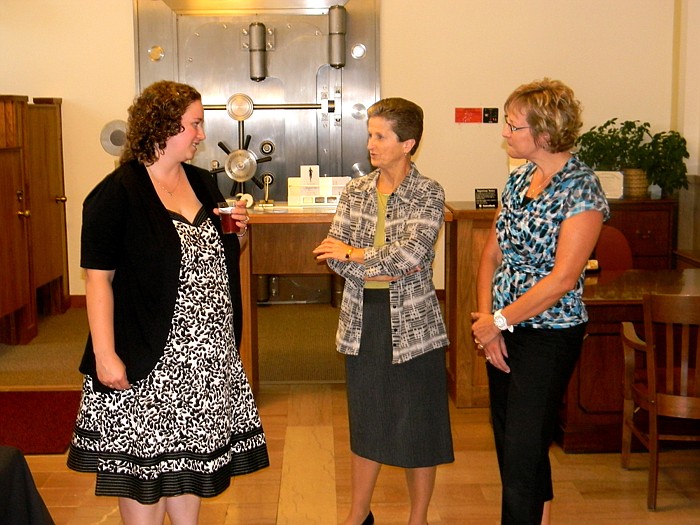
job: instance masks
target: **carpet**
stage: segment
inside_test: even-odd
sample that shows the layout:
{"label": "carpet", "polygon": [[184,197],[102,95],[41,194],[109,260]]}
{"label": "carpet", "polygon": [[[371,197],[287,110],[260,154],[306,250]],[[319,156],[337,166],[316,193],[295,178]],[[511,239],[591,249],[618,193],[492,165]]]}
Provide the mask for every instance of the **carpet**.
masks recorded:
{"label": "carpet", "polygon": [[78,368],[85,346],[88,330],[86,308],[70,308],[64,313],[40,318],[38,335],[26,345],[10,345],[0,344],[0,390],[12,390],[21,389],[28,390],[27,386],[38,386],[44,389],[59,390],[71,389],[78,390],[82,387],[82,376]]}
{"label": "carpet", "polygon": [[262,383],[275,382],[285,383],[304,382],[345,382],[344,357],[336,351],[335,338],[338,321],[339,309],[327,304],[297,304],[295,305],[275,305],[258,307],[258,342],[259,378]]}
{"label": "carpet", "polygon": [[[0,445],[13,445],[26,454],[63,454],[68,448],[80,400],[82,377],[78,370],[88,330],[85,308],[71,308],[65,313],[40,319],[39,335],[27,345],[0,345]],[[268,305],[258,308],[259,378],[262,383],[319,382],[344,382],[344,359],[335,349],[335,335],[339,310],[328,304]]]}
{"label": "carpet", "polygon": [[0,391],[0,445],[13,446],[19,449],[25,454],[62,454],[68,449],[80,401],[81,390],[29,390],[25,391]]}

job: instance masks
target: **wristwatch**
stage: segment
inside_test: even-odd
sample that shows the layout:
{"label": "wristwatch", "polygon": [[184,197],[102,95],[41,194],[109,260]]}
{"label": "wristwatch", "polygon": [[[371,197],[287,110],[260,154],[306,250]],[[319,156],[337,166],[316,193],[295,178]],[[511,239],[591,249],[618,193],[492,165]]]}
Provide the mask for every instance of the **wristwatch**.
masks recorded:
{"label": "wristwatch", "polygon": [[507,330],[513,333],[514,327],[508,324],[507,319],[503,315],[501,309],[494,312],[494,323],[497,328],[502,331]]}

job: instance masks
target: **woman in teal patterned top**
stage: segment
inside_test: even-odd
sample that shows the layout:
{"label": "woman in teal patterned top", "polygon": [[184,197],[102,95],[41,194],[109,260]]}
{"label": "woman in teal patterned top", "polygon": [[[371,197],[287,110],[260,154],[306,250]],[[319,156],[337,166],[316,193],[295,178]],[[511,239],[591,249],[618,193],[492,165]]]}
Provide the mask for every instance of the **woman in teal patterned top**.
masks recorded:
{"label": "woman in teal patterned top", "polygon": [[570,152],[581,128],[580,105],[571,89],[559,81],[545,79],[518,87],[506,101],[503,134],[509,156],[528,161],[512,172],[503,191],[501,207],[484,247],[477,279],[477,312],[472,314],[474,340],[485,353],[489,380],[491,413],[502,484],[502,525],[549,523],[549,508],[553,493],[548,451],[554,435],[559,404],[580,354],[588,317],[582,299],[585,265],[596,243],[602,224],[609,216],[608,204],[595,173]]}

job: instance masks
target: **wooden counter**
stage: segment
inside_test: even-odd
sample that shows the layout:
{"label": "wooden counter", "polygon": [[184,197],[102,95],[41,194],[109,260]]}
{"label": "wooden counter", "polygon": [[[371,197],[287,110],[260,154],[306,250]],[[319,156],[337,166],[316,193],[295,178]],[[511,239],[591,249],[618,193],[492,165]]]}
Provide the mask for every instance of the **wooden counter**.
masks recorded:
{"label": "wooden counter", "polygon": [[[239,351],[250,381],[255,389],[259,381],[258,365],[257,302],[257,275],[333,274],[325,263],[318,263],[311,252],[327,234],[335,212],[333,208],[314,208],[288,207],[282,206],[262,209],[257,207],[250,210],[249,241],[241,255],[241,276],[243,307],[243,333]],[[454,202],[446,204],[446,246],[445,291],[446,323],[451,343],[448,352],[448,376],[450,393],[458,406],[488,406],[488,386],[483,357],[478,362],[471,336],[471,320],[463,314],[475,308],[475,297],[473,292],[480,254],[494,215],[494,210],[476,210],[473,202]]]}
{"label": "wooden counter", "polygon": [[476,310],[476,278],[481,254],[495,215],[495,209],[476,209],[474,202],[459,201],[446,203],[445,232],[445,317],[450,343],[447,356],[448,380],[449,392],[457,407],[488,407],[488,383],[483,352],[477,350],[471,334],[471,312]]}
{"label": "wooden counter", "polygon": [[282,202],[272,208],[250,208],[249,235],[248,243],[242,251],[240,260],[243,309],[243,325],[242,340],[239,346],[240,356],[252,387],[256,389],[259,381],[258,364],[257,302],[257,279],[253,277],[259,274],[288,275],[301,274],[332,274],[326,263],[317,262],[312,251],[326,236],[335,212],[334,208],[315,207],[311,208],[287,207]]}

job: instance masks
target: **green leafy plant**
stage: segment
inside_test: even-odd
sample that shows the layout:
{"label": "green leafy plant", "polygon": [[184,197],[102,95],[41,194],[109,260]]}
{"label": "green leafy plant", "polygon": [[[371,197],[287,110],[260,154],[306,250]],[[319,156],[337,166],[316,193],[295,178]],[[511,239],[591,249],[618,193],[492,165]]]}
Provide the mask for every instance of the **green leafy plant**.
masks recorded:
{"label": "green leafy plant", "polygon": [[649,162],[651,135],[649,130],[651,125],[647,122],[633,121],[618,122],[616,117],[599,126],[595,126],[580,136],[577,142],[579,148],[578,157],[595,170],[602,170],[617,171],[632,168],[646,169]]}
{"label": "green leafy plant", "polygon": [[577,141],[579,158],[595,170],[623,171],[634,168],[645,170],[648,182],[659,186],[664,194],[668,195],[681,188],[688,188],[687,168],[683,159],[689,158],[686,141],[678,131],[664,131],[651,135],[650,124],[639,120],[618,122],[616,117],[599,126],[595,126],[581,135]]}
{"label": "green leafy plant", "polygon": [[650,160],[646,170],[649,183],[658,185],[664,194],[670,194],[682,188],[688,189],[687,167],[683,159],[689,158],[686,139],[678,132],[673,130],[656,133],[652,138],[650,145]]}

